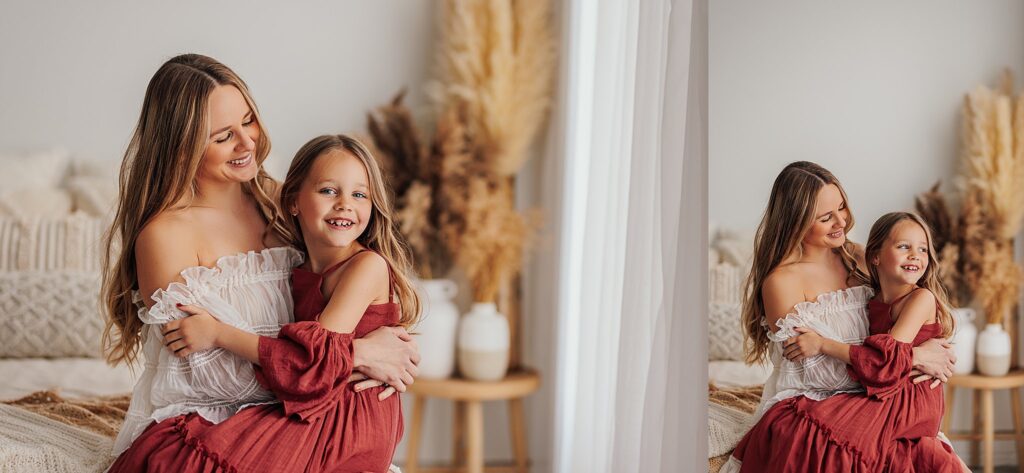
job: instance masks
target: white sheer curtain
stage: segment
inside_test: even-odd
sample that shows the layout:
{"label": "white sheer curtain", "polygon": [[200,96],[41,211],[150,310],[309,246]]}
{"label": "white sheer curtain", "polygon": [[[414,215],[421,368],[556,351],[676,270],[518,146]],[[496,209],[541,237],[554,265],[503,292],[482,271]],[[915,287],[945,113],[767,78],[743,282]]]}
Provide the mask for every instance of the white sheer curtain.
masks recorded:
{"label": "white sheer curtain", "polygon": [[569,2],[568,93],[563,125],[566,132],[562,215],[556,401],[555,471],[564,472],[697,471],[706,467],[706,325],[702,308],[706,302],[707,148],[707,0],[646,0],[636,1],[574,0]]}

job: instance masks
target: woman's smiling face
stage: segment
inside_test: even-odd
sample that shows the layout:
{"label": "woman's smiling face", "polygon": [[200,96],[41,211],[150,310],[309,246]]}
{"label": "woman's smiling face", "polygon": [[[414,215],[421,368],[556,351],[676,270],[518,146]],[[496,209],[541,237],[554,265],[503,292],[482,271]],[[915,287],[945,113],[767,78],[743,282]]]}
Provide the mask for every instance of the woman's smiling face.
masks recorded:
{"label": "woman's smiling face", "polygon": [[833,248],[841,247],[846,241],[846,229],[849,219],[849,212],[841,191],[835,184],[829,184],[818,191],[814,213],[814,220],[804,236],[803,241],[805,245]]}
{"label": "woman's smiling face", "polygon": [[258,167],[254,156],[254,152],[261,130],[253,112],[240,91],[236,87],[229,85],[217,86],[211,93],[208,102],[209,121],[211,133],[198,173],[198,179],[220,182],[246,182],[255,178],[258,172]]}

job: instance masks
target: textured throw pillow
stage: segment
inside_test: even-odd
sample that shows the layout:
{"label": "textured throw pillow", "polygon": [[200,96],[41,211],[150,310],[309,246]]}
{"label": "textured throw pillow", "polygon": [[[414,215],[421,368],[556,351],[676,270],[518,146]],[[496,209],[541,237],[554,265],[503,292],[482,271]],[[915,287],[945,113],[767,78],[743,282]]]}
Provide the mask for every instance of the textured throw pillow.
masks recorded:
{"label": "textured throw pillow", "polygon": [[710,302],[709,307],[708,334],[709,340],[709,360],[743,360],[743,338],[740,317],[740,304],[733,302]]}
{"label": "textured throw pillow", "polygon": [[98,307],[100,283],[100,240],[105,227],[105,220],[77,214],[60,218],[32,219],[0,218],[0,357],[33,357],[100,356],[99,347],[103,324]]}
{"label": "textured throw pillow", "polygon": [[55,270],[51,271],[32,271],[0,272],[0,357],[22,358],[29,357],[101,357],[100,342],[104,325],[99,306],[100,277],[98,272]]}
{"label": "textured throw pillow", "polygon": [[742,302],[744,284],[747,276],[747,271],[737,266],[725,263],[713,265],[709,272],[709,302],[733,302],[738,303]]}
{"label": "textured throw pillow", "polygon": [[11,271],[76,270],[100,272],[100,251],[102,235],[106,228],[106,220],[87,216],[81,213],[59,218],[38,218],[32,219],[0,218],[0,272]]}

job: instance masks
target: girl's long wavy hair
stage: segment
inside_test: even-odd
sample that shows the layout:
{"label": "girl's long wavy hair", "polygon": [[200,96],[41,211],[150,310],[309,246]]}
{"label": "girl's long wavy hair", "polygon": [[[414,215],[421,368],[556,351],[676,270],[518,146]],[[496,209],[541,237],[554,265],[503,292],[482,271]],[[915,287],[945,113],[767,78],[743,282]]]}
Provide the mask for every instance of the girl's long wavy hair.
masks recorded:
{"label": "girl's long wavy hair", "polygon": [[[768,329],[763,324],[765,309],[760,289],[768,275],[777,267],[790,258],[802,258],[802,241],[815,219],[815,209],[818,192],[828,185],[836,185],[839,189],[849,214],[845,231],[847,236],[854,226],[854,220],[845,191],[834,175],[824,168],[812,162],[801,161],[789,164],[781,171],[774,182],[769,200],[755,236],[752,267],[746,281],[742,306],[741,321],[744,331],[744,350],[747,364],[763,363],[767,358],[769,344]],[[856,246],[848,240],[843,245],[833,250],[839,255],[848,273],[857,280],[867,285],[868,277],[857,267]]]}
{"label": "girl's long wavy hair", "polygon": [[870,284],[877,294],[881,294],[880,281],[877,268],[872,262],[877,256],[889,238],[890,234],[897,224],[903,221],[909,220],[919,225],[925,232],[929,258],[928,265],[922,277],[918,280],[917,285],[932,292],[937,302],[937,309],[936,318],[942,328],[942,337],[947,338],[952,336],[955,326],[955,322],[952,316],[948,299],[948,294],[938,275],[938,262],[932,243],[932,235],[929,227],[920,216],[909,212],[891,212],[882,216],[872,225],[865,249],[865,258],[868,263],[870,278]]}
{"label": "girl's long wavy hair", "polygon": [[261,132],[255,146],[254,157],[258,167],[257,177],[241,184],[244,192],[253,197],[269,226],[264,239],[273,231],[284,235],[282,227],[273,225],[280,220],[280,209],[268,191],[276,184],[262,167],[271,147],[256,106],[245,83],[228,67],[209,57],[196,54],[183,54],[168,60],[154,74],[147,87],[139,120],[125,152],[119,175],[119,196],[113,221],[104,238],[102,296],[102,305],[108,316],[101,343],[108,363],[124,362],[130,365],[137,361],[143,324],[138,317],[139,307],[133,301],[133,292],[139,289],[134,243],[144,226],[160,213],[172,207],[187,207],[197,194],[196,175],[208,144],[210,129],[208,114],[209,97],[217,86],[231,85],[238,89],[251,109]]}
{"label": "girl's long wavy hair", "polygon": [[[413,268],[409,250],[394,222],[391,193],[377,162],[367,147],[354,138],[343,134],[319,136],[309,141],[299,149],[291,163],[281,189],[281,209],[290,209],[294,205],[301,188],[318,157],[334,150],[348,153],[360,160],[368,174],[372,206],[369,224],[357,240],[363,246],[381,255],[389,264],[394,280],[394,289],[401,307],[400,325],[407,328],[418,323],[421,308],[419,297],[411,282]],[[290,244],[304,251],[306,247],[298,217],[290,214],[282,214],[281,225],[286,229]]]}

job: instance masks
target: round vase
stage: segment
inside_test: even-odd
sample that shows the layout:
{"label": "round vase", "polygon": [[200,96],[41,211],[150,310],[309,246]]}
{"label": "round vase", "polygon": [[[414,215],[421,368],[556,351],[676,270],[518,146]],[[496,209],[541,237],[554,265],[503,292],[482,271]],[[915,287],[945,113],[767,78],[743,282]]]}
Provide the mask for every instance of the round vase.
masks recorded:
{"label": "round vase", "polygon": [[456,337],[459,318],[459,312],[453,300],[457,292],[457,286],[453,281],[444,279],[419,281],[424,295],[423,314],[415,330],[419,333],[416,337],[420,352],[419,376],[430,379],[442,379],[451,377],[454,373],[455,364]]}
{"label": "round vase", "polygon": [[956,328],[951,340],[957,360],[953,370],[955,374],[969,374],[974,371],[975,363],[975,343],[978,336],[978,332],[975,325],[976,313],[973,309],[967,308],[955,308],[951,311],[955,322]]}
{"label": "round vase", "polygon": [[509,325],[506,317],[499,313],[494,303],[474,303],[469,313],[464,316],[460,322],[458,338],[458,361],[461,374],[468,379],[483,381],[495,381],[504,378],[508,367],[510,347],[510,338]]}
{"label": "round vase", "polygon": [[1009,335],[1000,324],[987,324],[977,339],[977,365],[980,373],[991,376],[1001,376],[1009,373],[1011,348]]}

